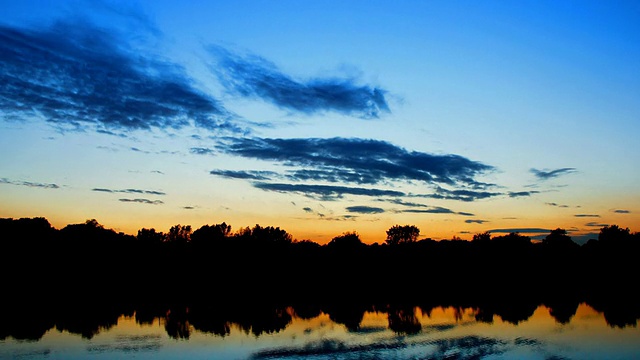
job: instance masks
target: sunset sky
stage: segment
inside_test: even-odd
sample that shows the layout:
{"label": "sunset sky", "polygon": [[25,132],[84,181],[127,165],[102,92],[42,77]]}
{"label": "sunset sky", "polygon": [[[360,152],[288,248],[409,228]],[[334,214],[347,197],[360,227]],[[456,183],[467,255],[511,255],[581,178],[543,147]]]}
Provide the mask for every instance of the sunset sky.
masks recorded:
{"label": "sunset sky", "polygon": [[636,1],[202,1],[153,0],[141,1],[0,1],[0,188],[0,217],[46,217],[56,229],[93,218],[106,227],[134,235],[143,227],[166,232],[173,224],[199,226],[226,222],[235,230],[256,225],[285,228],[296,239],[325,243],[344,232],[356,231],[365,243],[383,242],[390,226],[412,224],[421,229],[421,237],[471,239],[474,234],[490,230],[493,236],[515,231],[535,239],[560,226],[578,242],[597,237],[600,227],[613,224],[640,232],[640,4]]}

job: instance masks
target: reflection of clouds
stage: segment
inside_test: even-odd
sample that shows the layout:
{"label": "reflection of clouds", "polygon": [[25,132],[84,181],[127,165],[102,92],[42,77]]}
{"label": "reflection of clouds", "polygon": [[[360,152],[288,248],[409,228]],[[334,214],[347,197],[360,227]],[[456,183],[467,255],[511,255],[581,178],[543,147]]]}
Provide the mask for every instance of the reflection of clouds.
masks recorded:
{"label": "reflection of clouds", "polygon": [[363,335],[370,334],[381,333],[387,330],[387,328],[382,326],[362,326],[355,330],[349,330],[350,333],[362,334]]}
{"label": "reflection of clouds", "polygon": [[403,337],[395,337],[394,339],[380,340],[374,343],[364,344],[349,344],[343,341],[335,339],[324,339],[316,341],[312,341],[297,347],[284,347],[261,350],[252,355],[250,359],[259,359],[308,358],[372,359],[390,358],[397,359],[416,359],[416,354],[420,354],[420,358],[431,359],[479,359],[494,356],[504,356],[509,357],[519,352],[532,350],[543,353],[546,359],[562,359],[560,355],[550,353],[544,349],[544,343],[536,339],[524,338],[516,338],[510,341],[501,339],[480,336],[470,335],[458,337],[416,340],[421,338]]}
{"label": "reflection of clouds", "polygon": [[407,337],[403,337],[395,340],[366,344],[348,344],[342,341],[333,339],[325,339],[318,341],[310,342],[299,347],[284,347],[264,350],[254,353],[252,359],[259,359],[294,358],[303,356],[308,357],[338,356],[342,359],[368,359],[391,358],[399,359],[408,358],[414,358],[416,353],[421,353],[426,358],[438,359],[442,358],[473,359],[481,358],[486,356],[503,354],[507,348],[507,343],[501,340],[476,336],[464,336],[466,337],[451,338],[413,342],[406,341]]}
{"label": "reflection of clouds", "polygon": [[47,349],[38,349],[23,351],[15,351],[10,353],[0,352],[0,358],[6,355],[13,359],[34,358],[48,358],[52,353],[51,349],[45,348]]}
{"label": "reflection of clouds", "polygon": [[159,351],[162,346],[162,340],[160,335],[154,334],[149,335],[117,335],[112,343],[93,345],[87,348],[88,352],[93,353],[115,352],[117,351],[128,352],[151,351]]}

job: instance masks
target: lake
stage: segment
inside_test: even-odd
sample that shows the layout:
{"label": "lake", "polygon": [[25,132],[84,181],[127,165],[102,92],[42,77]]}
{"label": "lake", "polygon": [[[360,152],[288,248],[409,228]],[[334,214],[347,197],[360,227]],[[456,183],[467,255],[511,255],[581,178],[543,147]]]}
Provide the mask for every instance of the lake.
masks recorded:
{"label": "lake", "polygon": [[105,302],[43,306],[19,304],[16,308],[4,308],[0,353],[2,359],[308,359],[640,359],[640,331],[637,326],[637,309],[626,310],[611,304],[593,305],[582,302],[564,301],[552,304],[537,304],[524,301],[505,302],[476,305],[442,305],[426,302],[419,304],[369,304],[361,302],[304,303],[260,305],[244,303],[171,305],[158,303],[143,306],[120,303],[109,305]]}

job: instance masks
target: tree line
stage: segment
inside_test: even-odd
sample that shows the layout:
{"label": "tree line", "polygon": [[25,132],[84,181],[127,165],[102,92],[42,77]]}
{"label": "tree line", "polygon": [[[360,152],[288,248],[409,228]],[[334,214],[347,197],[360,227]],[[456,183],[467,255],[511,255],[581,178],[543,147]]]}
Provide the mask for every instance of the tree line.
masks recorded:
{"label": "tree line", "polygon": [[207,296],[215,299],[228,294],[281,296],[326,297],[351,295],[366,298],[410,298],[436,292],[460,296],[530,296],[534,293],[566,293],[572,296],[602,296],[625,291],[632,287],[640,273],[635,263],[640,249],[640,234],[615,225],[601,227],[598,238],[581,245],[575,243],[564,229],[556,228],[540,242],[518,233],[494,236],[488,232],[475,234],[470,241],[458,239],[444,240],[419,239],[420,231],[415,225],[395,225],[388,229],[385,243],[364,244],[356,232],[344,232],[322,245],[309,240],[296,240],[286,231],[278,227],[256,225],[235,231],[226,223],[205,225],[195,230],[189,225],[174,225],[166,233],[150,228],[141,228],[136,235],[129,235],[106,228],[94,219],[56,229],[44,217],[0,220],[2,271],[10,275],[8,283],[18,289],[27,287],[48,291],[80,289],[84,292],[102,292],[111,288],[125,289],[136,297],[161,292],[167,296]]}

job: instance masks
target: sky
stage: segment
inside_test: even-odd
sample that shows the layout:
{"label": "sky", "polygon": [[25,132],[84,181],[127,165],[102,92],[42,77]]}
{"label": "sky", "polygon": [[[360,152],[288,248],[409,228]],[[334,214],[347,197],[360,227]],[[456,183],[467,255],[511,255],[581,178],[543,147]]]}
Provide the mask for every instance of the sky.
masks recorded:
{"label": "sky", "polygon": [[57,228],[94,219],[107,228],[134,235],[143,227],[165,232],[176,223],[198,227],[226,222],[235,230],[256,225],[280,227],[297,239],[325,243],[344,232],[356,232],[365,243],[383,243],[388,229],[395,225],[416,225],[423,239],[468,239],[487,230],[494,236],[515,232],[538,239],[557,228],[565,228],[577,243],[596,237],[602,226],[614,225],[640,232],[640,4],[635,1],[379,1],[375,0],[331,1],[264,0],[216,1],[0,0],[0,190],[0,218],[45,217]]}

